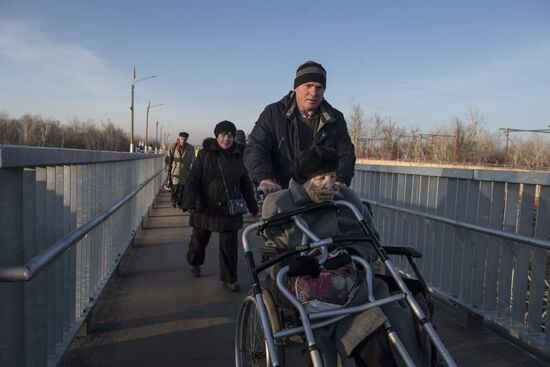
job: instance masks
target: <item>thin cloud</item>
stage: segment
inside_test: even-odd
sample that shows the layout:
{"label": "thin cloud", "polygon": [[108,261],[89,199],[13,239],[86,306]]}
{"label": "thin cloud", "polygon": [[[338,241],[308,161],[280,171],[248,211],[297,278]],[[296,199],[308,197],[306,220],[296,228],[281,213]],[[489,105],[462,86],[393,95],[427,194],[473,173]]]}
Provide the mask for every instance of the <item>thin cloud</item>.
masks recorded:
{"label": "thin cloud", "polygon": [[107,61],[98,56],[94,51],[77,44],[59,41],[50,38],[45,34],[41,32],[38,24],[34,22],[8,20],[2,19],[0,23],[0,58],[20,66],[32,67],[43,72],[47,76],[62,78],[68,84],[78,85],[79,89],[104,96],[113,93],[114,82],[120,76],[110,68]]}
{"label": "thin cloud", "polygon": [[544,41],[529,47],[510,49],[506,55],[496,55],[483,60],[455,66],[452,71],[427,76],[422,79],[414,79],[383,86],[370,91],[370,93],[382,93],[406,95],[436,95],[462,93],[467,93],[471,91],[485,91],[496,92],[509,90],[511,92],[531,86],[543,85],[543,81],[548,81],[550,73],[550,41]]}

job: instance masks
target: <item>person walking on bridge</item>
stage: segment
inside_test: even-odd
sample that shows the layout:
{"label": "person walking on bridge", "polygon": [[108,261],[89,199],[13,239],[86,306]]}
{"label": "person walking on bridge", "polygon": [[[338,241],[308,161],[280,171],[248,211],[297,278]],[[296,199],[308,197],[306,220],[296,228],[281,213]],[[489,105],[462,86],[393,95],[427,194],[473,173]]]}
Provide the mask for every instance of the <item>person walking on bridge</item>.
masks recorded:
{"label": "person walking on bridge", "polygon": [[[188,262],[192,267],[191,272],[194,277],[201,277],[200,266],[204,264],[206,247],[210,239],[212,232],[219,232],[219,251],[220,279],[227,290],[234,292],[240,290],[237,281],[238,244],[238,231],[243,225],[242,214],[246,213],[246,209],[253,214],[258,214],[258,208],[252,185],[242,159],[244,146],[233,141],[237,131],[235,125],[229,121],[222,121],[216,125],[214,130],[215,138],[207,138],[192,165],[191,173],[188,179],[183,199],[183,209],[192,211],[188,222],[193,229],[186,258]],[[239,201],[242,211],[234,211],[235,207],[230,204]]]}
{"label": "person walking on bridge", "polygon": [[181,208],[184,189],[186,180],[189,174],[191,168],[191,164],[195,156],[195,151],[193,146],[187,142],[189,135],[187,132],[180,132],[176,142],[169,147],[165,157],[165,171],[169,179],[169,183],[171,190],[171,203],[174,208],[177,206]]}
{"label": "person walking on bridge", "polygon": [[278,102],[268,105],[260,115],[250,135],[244,158],[245,164],[251,177],[265,195],[288,187],[290,176],[289,168],[293,159],[306,149],[313,145],[331,147],[336,150],[338,156],[337,181],[341,184],[349,185],[354,174],[355,158],[354,148],[349,135],[346,122],[342,113],[330,105],[324,98],[324,94],[326,87],[326,72],[322,65],[313,61],[308,61],[298,67],[294,81],[294,90],[290,92]]}

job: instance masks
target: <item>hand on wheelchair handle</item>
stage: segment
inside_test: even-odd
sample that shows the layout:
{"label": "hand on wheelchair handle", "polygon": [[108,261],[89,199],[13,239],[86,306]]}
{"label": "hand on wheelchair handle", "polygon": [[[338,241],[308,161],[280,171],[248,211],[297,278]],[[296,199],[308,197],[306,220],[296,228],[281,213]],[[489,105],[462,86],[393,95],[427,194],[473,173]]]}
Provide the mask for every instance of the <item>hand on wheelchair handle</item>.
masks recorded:
{"label": "hand on wheelchair handle", "polygon": [[289,269],[288,276],[297,276],[310,275],[314,278],[318,278],[320,273],[319,264],[317,260],[311,257],[307,256],[298,256],[291,261],[289,265]]}
{"label": "hand on wheelchair handle", "polygon": [[273,180],[269,179],[265,179],[260,182],[260,183],[258,187],[258,190],[262,192],[264,195],[264,197],[270,194],[271,193],[276,192],[282,189],[280,185],[276,182]]}

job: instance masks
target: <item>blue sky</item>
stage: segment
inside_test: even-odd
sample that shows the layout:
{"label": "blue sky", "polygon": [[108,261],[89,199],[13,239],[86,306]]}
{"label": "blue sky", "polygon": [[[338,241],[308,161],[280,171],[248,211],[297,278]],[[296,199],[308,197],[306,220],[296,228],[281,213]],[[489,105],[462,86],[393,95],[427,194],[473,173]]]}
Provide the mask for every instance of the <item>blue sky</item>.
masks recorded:
{"label": "blue sky", "polygon": [[493,131],[500,127],[527,128],[544,128],[550,125],[550,2],[545,0],[509,1],[403,1],[211,1],[78,1],[0,0],[0,110],[16,118],[25,113],[39,114],[65,122],[72,117],[99,122],[109,119],[125,130],[130,130],[130,79],[132,68],[136,67],[138,79],[155,74],[159,76],[136,84],[136,133],[144,135],[146,103],[165,104],[151,110],[150,122],[158,121],[174,138],[177,131],[186,130],[191,134],[191,141],[197,143],[212,132],[214,124],[226,118],[248,133],[265,105],[279,99],[292,88],[295,70],[299,64],[311,59],[322,63],[328,71],[326,99],[347,115],[353,103],[359,103],[367,115],[377,112],[392,119],[401,127],[418,127],[426,131],[437,125],[448,125],[455,117],[464,118],[470,109],[478,110]]}

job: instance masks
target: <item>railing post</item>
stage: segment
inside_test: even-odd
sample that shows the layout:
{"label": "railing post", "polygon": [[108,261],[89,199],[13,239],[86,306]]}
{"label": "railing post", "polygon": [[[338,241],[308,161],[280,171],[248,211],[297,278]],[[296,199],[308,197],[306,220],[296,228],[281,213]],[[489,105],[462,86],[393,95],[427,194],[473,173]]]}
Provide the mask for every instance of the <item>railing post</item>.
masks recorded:
{"label": "railing post", "polygon": [[[0,266],[7,265],[20,264],[24,262],[23,232],[23,194],[22,190],[23,176],[23,168],[0,169],[0,219],[1,226],[0,235],[0,249],[2,250],[0,258]],[[25,352],[24,347],[25,343],[24,322],[24,286],[20,283],[0,283],[0,340],[0,366],[25,366]]]}

